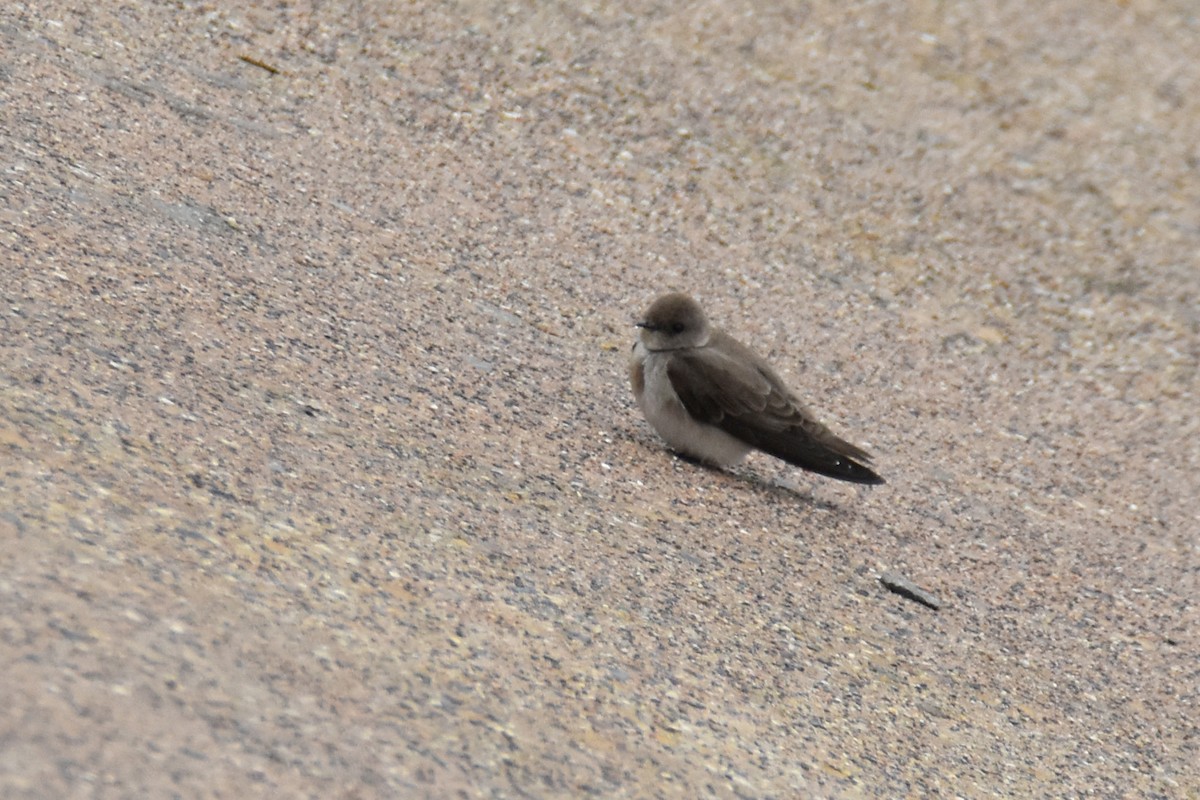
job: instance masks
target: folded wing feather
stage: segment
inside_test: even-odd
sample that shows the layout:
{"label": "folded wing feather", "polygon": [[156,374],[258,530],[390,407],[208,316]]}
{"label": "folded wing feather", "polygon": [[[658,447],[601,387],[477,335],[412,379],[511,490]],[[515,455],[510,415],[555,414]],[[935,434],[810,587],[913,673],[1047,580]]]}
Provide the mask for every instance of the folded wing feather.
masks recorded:
{"label": "folded wing feather", "polygon": [[788,390],[777,374],[755,353],[722,332],[715,331],[710,346],[675,352],[668,368],[668,377],[685,408],[695,419],[719,428],[752,446],[795,465],[834,478],[868,484],[883,483],[882,479],[862,462],[871,461],[868,453],[835,435],[815,418]]}

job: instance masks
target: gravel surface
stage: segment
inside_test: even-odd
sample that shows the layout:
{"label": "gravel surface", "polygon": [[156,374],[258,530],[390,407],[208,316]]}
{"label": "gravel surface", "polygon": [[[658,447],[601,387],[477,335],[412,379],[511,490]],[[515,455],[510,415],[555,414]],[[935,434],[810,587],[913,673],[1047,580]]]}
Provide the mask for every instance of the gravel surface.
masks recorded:
{"label": "gravel surface", "polygon": [[[690,4],[292,3],[41,3],[0,6],[0,763],[0,798],[314,797],[1200,798],[1200,22],[1194,2],[699,2]],[[758,454],[726,473],[674,458],[633,407],[624,367],[639,312],[667,288],[694,293],[716,323],[761,350],[826,423],[873,452],[888,485],[869,490],[817,477]],[[937,597],[937,611],[885,588],[885,572]]]}

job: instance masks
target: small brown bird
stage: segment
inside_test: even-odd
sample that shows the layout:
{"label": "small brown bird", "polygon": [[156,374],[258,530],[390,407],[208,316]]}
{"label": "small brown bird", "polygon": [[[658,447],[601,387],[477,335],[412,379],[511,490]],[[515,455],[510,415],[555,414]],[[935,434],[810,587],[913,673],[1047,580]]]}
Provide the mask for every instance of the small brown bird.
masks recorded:
{"label": "small brown bird", "polygon": [[628,362],[633,392],[647,420],[671,448],[687,456],[721,467],[738,463],[751,449],[758,449],[794,465],[836,479],[865,484],[881,484],[885,481],[866,465],[872,459],[868,453],[833,434],[792,394],[763,358],[721,330],[711,327],[699,304],[685,293],[670,293],[655,300],[637,325],[642,329]]}

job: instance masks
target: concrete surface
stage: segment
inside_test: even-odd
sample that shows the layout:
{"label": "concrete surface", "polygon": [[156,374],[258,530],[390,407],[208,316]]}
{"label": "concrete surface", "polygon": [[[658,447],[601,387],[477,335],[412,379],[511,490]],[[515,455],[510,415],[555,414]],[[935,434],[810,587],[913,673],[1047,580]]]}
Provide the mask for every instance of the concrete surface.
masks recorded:
{"label": "concrete surface", "polygon": [[[0,216],[0,796],[6,798],[1199,797],[1200,587],[1200,16],[1190,1],[639,3],[70,3],[48,0],[0,8]],[[889,484],[871,492],[802,473],[761,455],[729,474],[702,469],[669,455],[633,407],[623,370],[636,316],[666,287],[691,290],[719,324],[756,344],[831,426],[872,450]],[[947,603],[936,613],[884,590],[882,572],[903,574]]]}

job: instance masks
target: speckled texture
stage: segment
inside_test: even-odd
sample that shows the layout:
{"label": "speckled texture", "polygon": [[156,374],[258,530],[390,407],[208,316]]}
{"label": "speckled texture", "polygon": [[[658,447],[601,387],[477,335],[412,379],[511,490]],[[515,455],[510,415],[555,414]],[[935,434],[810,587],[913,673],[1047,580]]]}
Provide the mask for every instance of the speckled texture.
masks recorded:
{"label": "speckled texture", "polygon": [[[84,4],[50,1],[0,6],[0,271],[0,797],[249,797],[1199,797],[1200,548],[1200,19],[1192,2],[535,4],[454,3]],[[673,459],[637,414],[623,381],[632,320],[666,286],[693,291],[717,323],[760,348],[828,423],[873,451],[888,485],[869,491],[810,476],[760,456],[727,474]],[[883,589],[881,572],[907,576],[946,603],[936,613]]]}

